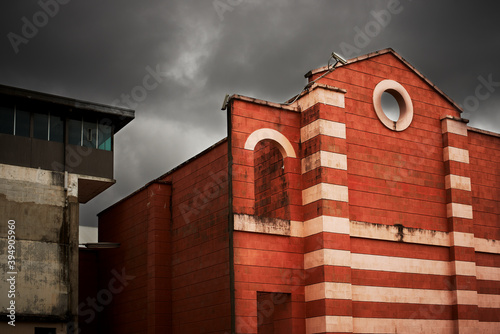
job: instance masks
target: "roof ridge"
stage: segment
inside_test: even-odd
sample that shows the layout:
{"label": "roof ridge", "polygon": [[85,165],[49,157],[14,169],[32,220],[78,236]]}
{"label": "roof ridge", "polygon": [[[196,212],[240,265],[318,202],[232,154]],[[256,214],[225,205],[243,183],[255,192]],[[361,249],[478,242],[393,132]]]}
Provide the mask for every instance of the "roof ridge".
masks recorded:
{"label": "roof ridge", "polygon": [[[461,113],[463,112],[463,109],[452,99],[418,70],[401,56],[401,55],[391,48],[387,48],[372,52],[353,58],[349,59],[345,65],[339,64],[337,67],[347,66],[353,63],[389,53],[393,54],[397,58],[410,69],[430,86],[438,93],[441,95]],[[328,70],[328,66],[324,66],[319,68],[311,70],[304,75],[307,78],[315,74],[323,72]]]}

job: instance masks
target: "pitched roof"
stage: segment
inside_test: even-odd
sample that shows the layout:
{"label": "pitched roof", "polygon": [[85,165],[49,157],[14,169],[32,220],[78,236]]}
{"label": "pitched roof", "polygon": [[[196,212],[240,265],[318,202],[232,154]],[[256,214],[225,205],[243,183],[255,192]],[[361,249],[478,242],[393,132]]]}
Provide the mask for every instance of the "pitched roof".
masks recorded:
{"label": "pitched roof", "polygon": [[[463,109],[453,100],[413,66],[408,62],[399,54],[391,48],[387,48],[377,51],[373,52],[357,57],[348,60],[346,65],[337,64],[336,68],[337,67],[346,66],[350,64],[368,59],[385,54],[390,53],[400,60],[404,64],[423,80],[458,110],[463,113]],[[306,78],[318,73],[324,72],[328,70],[328,66],[325,66],[312,70],[305,74]]]}

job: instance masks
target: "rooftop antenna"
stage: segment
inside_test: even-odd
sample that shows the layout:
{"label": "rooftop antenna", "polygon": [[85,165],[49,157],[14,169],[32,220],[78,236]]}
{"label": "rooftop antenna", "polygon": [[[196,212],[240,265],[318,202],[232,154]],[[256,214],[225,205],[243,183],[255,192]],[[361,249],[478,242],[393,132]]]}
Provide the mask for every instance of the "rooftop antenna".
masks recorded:
{"label": "rooftop antenna", "polygon": [[328,62],[328,68],[330,68],[330,61],[332,58],[336,60],[335,64],[332,65],[332,67],[335,67],[339,61],[342,65],[346,65],[347,63],[347,62],[343,57],[338,54],[334,52],[332,52],[331,56]]}
{"label": "rooftop antenna", "polygon": [[229,94],[226,94],[222,105],[221,110],[226,110],[228,102],[230,97]]}
{"label": "rooftop antenna", "polygon": [[[327,70],[325,73],[316,79],[308,83],[299,94],[295,96],[292,100],[281,104],[285,105],[289,105],[293,103],[298,100],[302,93],[311,86],[317,81],[333,71],[336,67],[338,63],[341,63],[342,65],[346,65],[348,61],[338,54],[334,52],[332,52],[330,57],[328,61]],[[335,62],[331,64],[332,58]]]}

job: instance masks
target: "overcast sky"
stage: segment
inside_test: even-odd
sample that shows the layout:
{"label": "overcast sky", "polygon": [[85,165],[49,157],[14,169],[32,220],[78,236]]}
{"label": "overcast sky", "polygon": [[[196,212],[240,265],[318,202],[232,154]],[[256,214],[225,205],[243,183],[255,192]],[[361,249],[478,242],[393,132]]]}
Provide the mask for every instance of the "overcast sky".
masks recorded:
{"label": "overcast sky", "polygon": [[[471,120],[469,125],[500,133],[500,26],[498,1],[398,1],[230,0],[178,1],[86,0],[43,0],[39,1],[5,1],[0,6],[0,84],[8,85],[95,102],[125,106],[136,110],[136,118],[116,135],[115,158],[115,185],[87,204],[81,206],[81,225],[97,225],[96,214],[105,208],[226,136],[226,113],[220,110],[225,94],[239,94],[276,102],[283,102],[299,92],[307,82],[303,75],[312,69],[325,65],[332,50],[351,58],[390,46],[466,110],[463,117]],[[126,102],[124,95],[132,96]]]}

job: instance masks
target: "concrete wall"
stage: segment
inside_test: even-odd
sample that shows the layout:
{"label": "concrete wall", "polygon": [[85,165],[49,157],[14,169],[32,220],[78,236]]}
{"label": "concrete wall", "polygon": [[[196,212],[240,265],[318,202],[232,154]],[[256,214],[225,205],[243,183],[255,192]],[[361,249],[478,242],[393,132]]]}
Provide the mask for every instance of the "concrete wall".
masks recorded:
{"label": "concrete wall", "polygon": [[65,324],[57,323],[35,322],[30,323],[17,323],[15,327],[15,331],[14,333],[13,328],[6,323],[0,323],[0,332],[5,333],[28,334],[34,334],[34,328],[47,328],[53,330],[55,329],[55,334],[67,334],[68,332]]}
{"label": "concrete wall", "polygon": [[[77,273],[78,221],[77,183],[74,175],[69,176],[71,188],[67,193],[64,189],[64,174],[36,169],[6,165],[0,165],[0,248],[3,254],[7,254],[8,220],[15,220],[16,254],[16,318],[18,322],[43,321],[53,321],[69,322],[75,320],[78,277]],[[0,297],[0,312],[5,314],[9,299],[3,293]],[[0,264],[3,273],[11,271],[7,266],[7,259]],[[0,291],[8,291],[7,282],[3,279],[0,283]]]}

